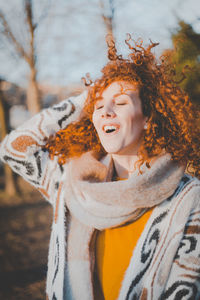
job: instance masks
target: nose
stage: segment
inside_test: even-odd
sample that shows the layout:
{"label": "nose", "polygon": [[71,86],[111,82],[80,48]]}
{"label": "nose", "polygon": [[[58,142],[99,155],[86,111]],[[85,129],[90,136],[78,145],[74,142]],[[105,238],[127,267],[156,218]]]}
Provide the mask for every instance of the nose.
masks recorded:
{"label": "nose", "polygon": [[101,117],[104,118],[112,118],[116,117],[116,114],[111,107],[108,107],[104,106],[104,109],[103,107]]}

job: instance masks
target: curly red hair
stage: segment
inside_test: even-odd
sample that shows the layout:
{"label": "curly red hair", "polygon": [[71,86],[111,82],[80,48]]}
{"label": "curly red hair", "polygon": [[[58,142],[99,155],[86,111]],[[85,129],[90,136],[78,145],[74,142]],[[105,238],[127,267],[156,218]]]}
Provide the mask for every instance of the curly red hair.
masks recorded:
{"label": "curly red hair", "polygon": [[85,152],[92,150],[103,155],[105,153],[102,147],[92,122],[92,114],[94,109],[94,105],[105,88],[115,81],[123,81],[131,83],[137,86],[142,104],[143,114],[148,117],[148,128],[145,130],[142,143],[139,150],[139,164],[147,163],[154,157],[160,155],[164,151],[171,154],[172,160],[181,163],[188,163],[188,171],[200,177],[200,161],[199,152],[200,138],[198,133],[197,118],[195,118],[194,108],[187,95],[177,84],[173,79],[173,67],[169,65],[168,60],[163,56],[158,62],[151,50],[157,45],[151,42],[148,47],[144,47],[142,42],[134,42],[129,35],[125,42],[128,46],[130,50],[129,58],[122,58],[122,56],[117,54],[115,44],[112,40],[108,42],[108,55],[109,61],[102,70],[102,77],[93,82],[90,80],[89,85],[85,79],[85,84],[89,86],[88,95],[81,119],[78,121],[68,125],[66,129],[58,131],[55,136],[49,138],[45,147],[49,152],[51,156],[58,155],[60,164],[64,164],[69,158],[80,155]]}

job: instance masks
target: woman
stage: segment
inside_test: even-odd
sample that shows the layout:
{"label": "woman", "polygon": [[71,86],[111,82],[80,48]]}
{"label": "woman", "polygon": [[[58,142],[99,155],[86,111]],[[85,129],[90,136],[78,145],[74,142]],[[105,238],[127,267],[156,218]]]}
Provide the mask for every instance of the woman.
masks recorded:
{"label": "woman", "polygon": [[77,300],[104,299],[200,299],[200,260],[199,256],[200,242],[199,229],[200,223],[199,212],[200,183],[197,178],[184,174],[186,164],[198,177],[200,173],[199,162],[199,137],[193,114],[192,106],[184,92],[171,80],[170,69],[165,61],[158,63],[151,51],[155,44],[145,48],[140,44],[131,46],[130,38],[125,41],[132,52],[126,60],[117,55],[114,43],[110,43],[108,55],[110,62],[102,69],[102,77],[94,82],[82,96],[64,101],[58,105],[43,111],[6,137],[1,146],[1,158],[38,189],[53,206],[54,214],[50,244],[47,281],[47,299],[73,299]]}

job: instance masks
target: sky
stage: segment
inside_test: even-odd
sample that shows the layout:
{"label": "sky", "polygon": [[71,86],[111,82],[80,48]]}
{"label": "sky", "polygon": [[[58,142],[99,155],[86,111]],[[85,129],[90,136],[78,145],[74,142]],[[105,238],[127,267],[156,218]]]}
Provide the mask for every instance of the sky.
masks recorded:
{"label": "sky", "polygon": [[[39,21],[36,33],[37,64],[38,68],[38,79],[42,84],[66,86],[75,83],[80,83],[81,79],[88,71],[94,79],[100,75],[100,70],[107,61],[105,37],[106,33],[105,27],[101,17],[101,10],[99,4],[99,0],[33,0],[35,21]],[[146,44],[150,39],[154,42],[160,43],[155,52],[158,57],[164,49],[172,47],[170,38],[172,33],[177,28],[178,20],[181,19],[191,24],[195,30],[200,33],[200,0],[114,0],[115,5],[114,30],[118,50],[123,54],[127,52],[124,43],[127,33],[131,33],[134,39],[142,38]],[[29,70],[28,65],[16,55],[14,50],[5,40],[0,33],[0,75],[10,81],[26,87]],[[17,1],[13,0],[6,1],[0,0],[0,8],[5,14],[10,25],[18,38],[28,50],[28,38],[27,29],[24,25],[24,20],[22,0]]]}

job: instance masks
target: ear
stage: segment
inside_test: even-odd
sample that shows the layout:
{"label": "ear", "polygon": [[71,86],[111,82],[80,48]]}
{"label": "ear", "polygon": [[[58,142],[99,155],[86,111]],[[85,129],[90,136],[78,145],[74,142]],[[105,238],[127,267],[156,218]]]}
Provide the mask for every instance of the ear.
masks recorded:
{"label": "ear", "polygon": [[144,129],[145,131],[148,127],[148,117],[145,117],[144,120]]}

